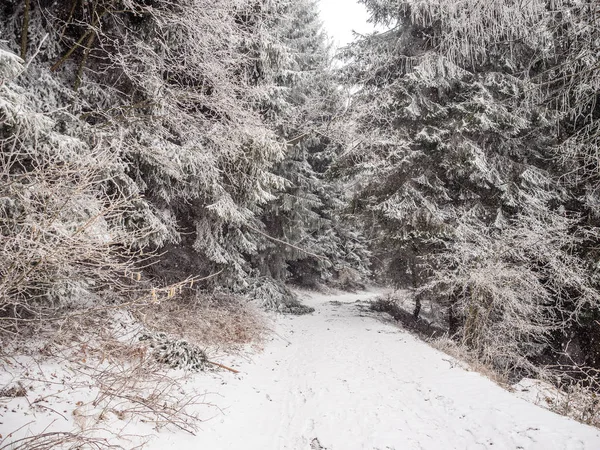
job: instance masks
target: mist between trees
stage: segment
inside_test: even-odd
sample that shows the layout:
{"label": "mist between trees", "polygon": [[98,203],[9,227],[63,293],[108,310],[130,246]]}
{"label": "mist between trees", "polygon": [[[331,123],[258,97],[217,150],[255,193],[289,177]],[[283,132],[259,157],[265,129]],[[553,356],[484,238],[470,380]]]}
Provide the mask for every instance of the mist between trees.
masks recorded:
{"label": "mist between trees", "polygon": [[225,291],[257,299],[266,307],[291,312],[300,308],[286,284],[356,288],[372,280],[414,291],[417,320],[422,303],[437,304],[440,325],[475,358],[504,372],[526,374],[550,364],[600,368],[600,330],[598,260],[600,208],[599,175],[600,5],[586,0],[435,1],[363,0],[375,24],[389,31],[359,37],[340,53],[344,65],[335,70],[314,0],[69,0],[7,0],[0,8],[0,329],[10,334],[76,310],[111,304],[160,301],[201,292]]}

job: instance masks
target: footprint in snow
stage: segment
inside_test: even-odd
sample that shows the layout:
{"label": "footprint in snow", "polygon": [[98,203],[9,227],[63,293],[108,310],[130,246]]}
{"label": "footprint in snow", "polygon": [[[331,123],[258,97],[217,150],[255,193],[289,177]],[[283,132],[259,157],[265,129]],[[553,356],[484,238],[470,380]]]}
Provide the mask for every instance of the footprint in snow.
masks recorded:
{"label": "footprint in snow", "polygon": [[314,438],[311,442],[310,446],[311,450],[327,450],[326,448],[321,445],[318,439],[319,438]]}

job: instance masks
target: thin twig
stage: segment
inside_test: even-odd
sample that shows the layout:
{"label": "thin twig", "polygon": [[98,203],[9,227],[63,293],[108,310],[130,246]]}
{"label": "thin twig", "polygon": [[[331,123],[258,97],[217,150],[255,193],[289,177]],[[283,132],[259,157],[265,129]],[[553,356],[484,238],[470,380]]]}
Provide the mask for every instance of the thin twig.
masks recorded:
{"label": "thin twig", "polygon": [[232,372],[238,374],[236,373],[240,373],[238,370],[234,369],[219,363],[207,360],[206,362],[210,364],[214,365]]}
{"label": "thin twig", "polygon": [[290,247],[321,260],[330,261],[327,257],[310,252],[302,248],[285,241],[275,238],[267,234],[248,224],[245,224],[246,227],[255,232],[271,240],[282,244]]}

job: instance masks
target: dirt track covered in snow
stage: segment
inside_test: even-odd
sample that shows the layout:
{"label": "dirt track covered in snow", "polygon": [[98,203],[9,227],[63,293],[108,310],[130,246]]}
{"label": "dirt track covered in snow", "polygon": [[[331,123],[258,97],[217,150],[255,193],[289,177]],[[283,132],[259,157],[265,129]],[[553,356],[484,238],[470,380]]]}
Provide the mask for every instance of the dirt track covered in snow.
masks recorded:
{"label": "dirt track covered in snow", "polygon": [[466,370],[449,356],[432,348],[382,316],[369,312],[366,302],[374,293],[333,295],[307,294],[305,302],[316,309],[313,314],[304,316],[282,316],[277,319],[275,334],[262,352],[241,366],[242,373],[234,380],[224,378],[224,384],[217,388],[213,402],[221,407],[222,413],[203,423],[197,437],[162,433],[148,445],[152,449],[269,450],[326,450],[497,449],[600,449],[600,431],[548,411],[518,398],[477,373]]}

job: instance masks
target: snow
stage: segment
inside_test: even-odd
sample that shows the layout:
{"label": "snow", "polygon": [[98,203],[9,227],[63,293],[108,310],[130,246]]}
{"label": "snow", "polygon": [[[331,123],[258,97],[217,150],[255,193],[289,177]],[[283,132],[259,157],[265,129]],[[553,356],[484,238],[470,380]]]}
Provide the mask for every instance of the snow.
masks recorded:
{"label": "snow", "polygon": [[[148,449],[209,450],[298,450],[325,449],[330,450],[491,449],[572,449],[591,450],[600,448],[600,431],[539,407],[520,398],[402,329],[387,316],[371,312],[366,301],[377,296],[379,292],[331,295],[302,293],[306,304],[315,308],[314,314],[302,316],[279,315],[275,319],[273,334],[262,351],[250,354],[250,358],[239,355],[223,361],[241,371],[239,376],[226,372],[193,375],[187,379],[184,388],[187,392],[204,393],[205,403],[197,412],[204,420],[195,436],[174,430],[155,431],[147,424],[130,420],[121,425],[128,436],[149,436]],[[8,408],[0,412],[1,434],[18,425]],[[71,405],[60,405],[66,420],[73,422],[75,415],[66,413],[80,397],[70,394]],[[37,428],[45,426],[39,411],[27,420],[37,420]]]}
{"label": "snow", "polygon": [[0,48],[0,86],[5,79],[10,79],[20,74],[23,69],[22,67],[24,63],[22,59],[13,53]]}
{"label": "snow", "polygon": [[518,398],[478,373],[467,371],[449,356],[432,348],[396,325],[369,311],[364,301],[374,297],[376,293],[332,295],[305,294],[306,303],[317,310],[311,316],[280,316],[273,340],[243,368],[244,374],[220,390],[223,414],[204,423],[198,436],[181,439],[177,436],[162,434],[148,447],[153,449],[176,448],[180,450],[207,448],[212,450],[251,449],[310,449],[314,440],[327,450],[382,449],[466,449],[485,448],[508,449],[600,449],[600,431],[543,409]]}
{"label": "snow", "polygon": [[535,404],[548,409],[554,405],[563,404],[567,399],[567,394],[559,390],[551,384],[537,379],[525,378],[512,386],[516,396]]}

